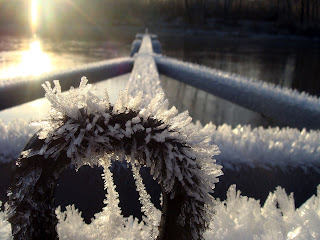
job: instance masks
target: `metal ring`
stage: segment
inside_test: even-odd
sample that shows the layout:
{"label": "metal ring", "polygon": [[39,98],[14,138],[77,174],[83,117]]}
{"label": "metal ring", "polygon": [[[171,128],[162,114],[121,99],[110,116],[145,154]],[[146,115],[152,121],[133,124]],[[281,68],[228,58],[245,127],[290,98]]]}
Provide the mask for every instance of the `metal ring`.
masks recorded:
{"label": "metal ring", "polygon": [[[114,137],[110,131],[108,136],[111,146],[104,146],[104,154],[120,153],[134,157],[139,165],[150,167],[152,174],[162,187],[163,199],[162,217],[160,222],[158,239],[199,239],[209,223],[205,206],[207,197],[203,192],[203,185],[206,184],[195,172],[201,171],[200,166],[194,158],[181,153],[192,153],[192,146],[182,140],[180,133],[172,134],[164,141],[158,141],[147,135],[158,136],[165,132],[174,133],[165,123],[151,116],[146,119],[139,117],[139,111],[128,110],[121,113],[113,113],[111,105],[108,113],[110,114],[107,126],[105,125],[104,116],[90,115],[80,119],[78,123],[79,127],[74,136],[78,137],[82,129],[88,130],[85,134],[93,134],[94,130],[87,128],[88,121],[95,121],[96,125],[104,127],[107,135],[109,126],[116,127],[125,131],[127,122],[134,120],[142,125],[128,137],[124,133],[121,139]],[[14,239],[58,239],[58,235],[56,230],[57,220],[54,207],[54,193],[56,184],[60,174],[71,162],[71,155],[67,153],[67,147],[62,150],[58,156],[52,151],[46,155],[42,150],[45,145],[47,149],[53,149],[57,146],[68,146],[70,139],[55,136],[49,141],[45,139],[40,139],[36,133],[27,145],[24,151],[17,161],[17,169],[11,187],[9,198],[9,222],[11,223]],[[170,148],[183,155],[177,157],[169,164],[166,153]],[[89,144],[88,138],[84,138],[79,147],[84,153]],[[61,126],[56,131],[63,128],[71,120],[66,115]],[[173,171],[181,171],[181,179],[171,172]],[[93,154],[96,154],[97,149],[93,149]],[[182,174],[189,174],[188,179]],[[141,146],[148,148],[148,152]],[[174,166],[168,166],[174,162]]]}

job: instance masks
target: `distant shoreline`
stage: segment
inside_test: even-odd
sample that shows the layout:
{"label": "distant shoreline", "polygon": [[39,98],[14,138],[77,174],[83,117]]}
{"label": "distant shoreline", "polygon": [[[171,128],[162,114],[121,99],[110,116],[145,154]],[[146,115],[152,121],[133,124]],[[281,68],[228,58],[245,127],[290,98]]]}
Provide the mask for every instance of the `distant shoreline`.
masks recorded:
{"label": "distant shoreline", "polygon": [[[51,29],[44,28],[40,29],[38,34],[39,36],[65,39],[66,38],[103,39],[107,37],[110,38],[118,36],[133,36],[139,32],[144,32],[147,27],[151,33],[155,33],[179,35],[219,35],[245,37],[255,35],[261,35],[279,37],[315,39],[320,39],[320,32],[316,31],[312,32],[308,31],[296,31],[294,32],[284,28],[277,27],[274,23],[265,21],[254,21],[242,20],[238,21],[234,20],[209,19],[206,25],[201,26],[191,25],[175,22],[164,22],[151,24],[141,25],[120,24],[114,25],[108,24],[95,26],[88,24],[71,25],[60,26],[59,28]],[[30,29],[28,27],[15,24],[0,24],[0,34],[5,35],[13,35],[32,36]]]}

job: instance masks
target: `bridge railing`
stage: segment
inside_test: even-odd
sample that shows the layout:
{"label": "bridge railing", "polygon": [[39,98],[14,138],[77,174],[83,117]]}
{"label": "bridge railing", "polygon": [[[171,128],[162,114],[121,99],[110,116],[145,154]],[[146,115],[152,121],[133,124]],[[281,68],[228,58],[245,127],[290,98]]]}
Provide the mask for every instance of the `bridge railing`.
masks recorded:
{"label": "bridge railing", "polygon": [[[128,96],[139,96],[140,91],[144,97],[143,102],[139,101],[139,107],[154,113],[158,102],[162,106],[168,102],[161,102],[159,96],[163,95],[159,77],[159,72],[186,82],[197,87],[266,115],[294,126],[312,128],[318,128],[317,122],[319,111],[316,111],[320,100],[306,95],[295,93],[275,87],[248,81],[222,72],[182,62],[154,54],[151,37],[146,34],[143,38],[139,50],[132,58],[119,61],[115,66],[126,66],[125,71],[120,71],[115,74],[122,74],[133,66],[127,87]],[[12,208],[17,209],[10,217],[10,221],[17,232],[16,239],[27,231],[31,232],[36,228],[38,232],[42,229],[46,236],[53,238],[57,236],[55,224],[57,224],[52,203],[52,195],[58,177],[63,168],[70,164],[70,159],[74,150],[70,148],[62,153],[62,158],[53,163],[44,157],[46,140],[40,139],[36,134],[24,150],[33,149],[40,150],[34,155],[28,155],[25,151],[18,161],[18,170],[13,181],[10,203]],[[197,201],[201,202],[198,210],[202,208],[202,192],[198,195],[192,193],[197,192],[197,188],[190,191],[189,186],[207,183],[197,176],[190,180],[194,184],[178,185],[176,195],[171,198],[170,191],[166,191],[166,183],[160,178],[164,196],[163,217],[160,224],[160,231],[158,239],[177,239],[185,237],[189,234],[190,239],[197,238],[192,236],[193,232],[200,234],[205,224],[190,225],[188,229],[176,228],[175,224],[180,216],[180,210],[183,203],[187,202],[191,204]],[[139,134],[139,139],[131,142],[127,139],[116,142],[121,146],[131,146],[123,149],[125,154],[141,149],[143,142],[150,138],[148,133],[156,131],[166,130],[173,132],[170,126],[162,126],[166,123],[153,118],[146,121],[150,126],[140,128],[145,130],[145,134]],[[116,120],[120,121],[118,125],[123,127],[123,135],[130,134],[134,131],[127,126],[142,120],[137,118],[134,111],[124,111],[119,113],[111,108],[111,112],[102,116],[107,119],[113,114]],[[49,224],[45,226],[29,224],[26,228],[24,216],[25,204],[30,204],[30,199],[32,199],[31,207],[38,206],[43,206],[43,201],[47,201],[43,209],[34,208],[30,210],[35,211],[32,215],[34,222],[43,223],[38,219],[45,215],[44,222]],[[262,168],[231,171],[230,176],[236,172],[245,174],[245,178],[250,180],[258,174],[277,174],[282,171],[275,167],[272,171]],[[163,148],[168,147],[167,143],[162,141],[163,135],[157,132],[154,137],[159,144],[161,148],[141,153],[140,160],[144,163],[150,161],[149,154],[160,151],[163,155]],[[178,141],[185,135],[178,133],[167,138],[176,144],[173,149],[179,151],[187,145]],[[186,114],[182,114],[177,124],[171,122],[174,127],[181,130],[191,122]],[[178,173],[177,177],[181,182],[180,169],[187,171],[184,167],[194,160],[192,153],[188,153],[189,161],[175,167],[170,170]],[[97,123],[96,116],[90,115],[90,120],[84,131],[90,132],[91,128]],[[122,95],[119,105],[115,104],[114,109],[122,109],[127,96]],[[210,126],[203,129],[203,134],[211,135],[213,131]],[[192,222],[194,217],[191,212],[184,221]],[[169,159],[163,159],[165,163],[164,167],[171,168]],[[293,169],[293,174],[304,175],[303,171]],[[22,187],[26,189],[36,188],[34,192],[20,191]],[[52,142],[65,146],[57,137]],[[39,194],[45,190],[48,195],[45,199]],[[191,171],[198,171],[198,163],[190,163],[196,168]],[[131,121],[124,122],[120,117],[126,117]],[[67,140],[71,137],[63,136],[61,141]],[[206,223],[204,218],[197,218],[202,223]],[[40,212],[45,211],[50,212],[49,216]],[[157,101],[150,105],[156,95]],[[163,168],[167,175],[173,174]],[[297,112],[302,111],[304,115],[300,116]],[[95,134],[102,130],[97,127]],[[32,231],[24,229],[31,226]],[[87,112],[80,112],[82,117]],[[288,117],[296,119],[291,122]],[[75,126],[67,126],[68,130]],[[316,117],[315,121],[309,118]],[[105,123],[98,122],[99,126]],[[315,182],[319,179],[317,174]],[[95,100],[91,104],[96,105]],[[115,126],[112,132],[116,132]],[[87,142],[84,146],[90,146]],[[30,180],[30,176],[36,176]],[[286,107],[277,106],[282,104]],[[20,184],[25,181],[25,185]]]}
{"label": "bridge railing", "polygon": [[[142,40],[144,35],[137,33],[136,40],[133,42],[131,56],[138,53],[137,57],[113,59],[91,64],[85,66],[37,77],[31,80],[27,77],[9,80],[2,80],[0,87],[0,110],[24,103],[42,97],[42,89],[40,85],[46,81],[54,79],[60,79],[62,87],[66,89],[76,84],[75,79],[78,79],[85,75],[93,82],[99,81],[127,73],[131,71],[133,66],[133,62],[140,62],[142,58],[141,54],[148,54],[144,59],[149,59],[158,71],[152,71],[152,73],[157,72],[188,84],[253,111],[263,115],[282,124],[292,127],[312,129],[320,129],[320,99],[309,95],[305,93],[300,93],[294,90],[279,87],[269,83],[253,81],[242,77],[218,70],[209,68],[167,57],[161,55],[161,47],[156,35],[148,35],[148,45],[150,45],[148,52],[141,47]],[[132,73],[131,78],[138,76],[145,76],[140,79],[151,79],[147,64],[144,70],[139,72],[139,74]],[[132,86],[133,81],[131,83],[128,87]],[[145,84],[138,86],[141,87],[145,86]],[[132,90],[137,88],[131,87]],[[148,90],[152,93],[151,89]]]}

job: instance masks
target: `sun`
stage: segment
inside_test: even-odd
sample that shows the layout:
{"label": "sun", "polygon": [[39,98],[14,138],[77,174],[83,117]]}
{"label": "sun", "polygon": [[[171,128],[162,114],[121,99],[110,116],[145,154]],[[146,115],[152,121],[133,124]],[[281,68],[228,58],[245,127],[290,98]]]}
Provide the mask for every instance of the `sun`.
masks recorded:
{"label": "sun", "polygon": [[36,0],[31,0],[31,24],[32,32],[34,33],[36,32],[37,24],[37,14],[38,6],[37,2],[39,1]]}

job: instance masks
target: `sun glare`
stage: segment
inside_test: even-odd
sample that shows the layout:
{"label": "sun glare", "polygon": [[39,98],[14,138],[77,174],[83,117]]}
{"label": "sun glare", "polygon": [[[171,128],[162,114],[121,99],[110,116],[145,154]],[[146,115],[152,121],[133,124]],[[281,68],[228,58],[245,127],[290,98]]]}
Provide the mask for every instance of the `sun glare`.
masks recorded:
{"label": "sun glare", "polygon": [[0,73],[1,78],[13,78],[18,77],[35,76],[43,74],[52,70],[52,65],[50,56],[42,50],[40,42],[37,39],[31,42],[28,50],[21,52],[20,61],[16,64],[12,66],[7,67],[6,71]]}
{"label": "sun glare", "polygon": [[37,24],[37,14],[38,6],[37,4],[38,0],[31,0],[31,24],[32,32],[34,33],[36,32]]}
{"label": "sun glare", "polygon": [[42,51],[41,46],[39,41],[34,41],[30,43],[30,48],[29,50],[24,52],[21,57],[20,68],[21,73],[24,73],[21,75],[39,75],[46,72],[50,71],[52,66],[51,65],[50,57],[45,53]]}

